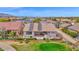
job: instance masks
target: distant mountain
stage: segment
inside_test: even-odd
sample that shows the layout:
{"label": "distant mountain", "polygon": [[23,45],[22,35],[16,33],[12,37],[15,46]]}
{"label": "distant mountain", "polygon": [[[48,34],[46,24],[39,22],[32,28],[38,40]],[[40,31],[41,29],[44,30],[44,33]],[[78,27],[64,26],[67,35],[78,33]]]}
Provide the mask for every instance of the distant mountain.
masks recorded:
{"label": "distant mountain", "polygon": [[0,13],[0,18],[12,17],[16,17],[17,16],[9,15],[11,14]]}

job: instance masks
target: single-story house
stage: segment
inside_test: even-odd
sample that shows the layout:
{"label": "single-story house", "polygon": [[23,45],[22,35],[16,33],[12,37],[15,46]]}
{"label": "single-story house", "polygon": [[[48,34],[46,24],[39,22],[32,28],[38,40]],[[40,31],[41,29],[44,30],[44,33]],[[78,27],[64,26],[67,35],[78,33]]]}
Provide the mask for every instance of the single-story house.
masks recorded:
{"label": "single-story house", "polygon": [[60,28],[66,28],[72,25],[68,23],[61,23],[60,26]]}
{"label": "single-story house", "polygon": [[34,38],[41,39],[45,38],[54,39],[60,39],[61,37],[61,35],[55,31],[55,27],[52,23],[48,23],[44,22],[45,23],[42,22],[40,23],[31,23],[25,24],[25,26],[23,30],[24,35],[23,33],[23,38],[29,38],[31,36]]}
{"label": "single-story house", "polygon": [[79,32],[79,23],[77,23],[73,25],[68,27],[68,29]]}
{"label": "single-story house", "polygon": [[16,35],[18,35],[22,34],[22,31],[24,26],[22,22],[0,22],[0,30],[3,29],[1,30],[5,29],[4,30],[9,32],[12,31],[16,32]]}
{"label": "single-story house", "polygon": [[71,23],[72,22],[71,19],[62,19],[60,20],[64,23]]}
{"label": "single-story house", "polygon": [[75,25],[68,27],[68,29],[74,31],[78,33],[77,37],[75,38],[78,42],[79,40],[79,23],[76,23]]}
{"label": "single-story house", "polygon": [[16,20],[13,22],[18,21],[25,23],[31,23],[33,21],[29,19],[30,20],[25,20],[19,19],[21,20]]}

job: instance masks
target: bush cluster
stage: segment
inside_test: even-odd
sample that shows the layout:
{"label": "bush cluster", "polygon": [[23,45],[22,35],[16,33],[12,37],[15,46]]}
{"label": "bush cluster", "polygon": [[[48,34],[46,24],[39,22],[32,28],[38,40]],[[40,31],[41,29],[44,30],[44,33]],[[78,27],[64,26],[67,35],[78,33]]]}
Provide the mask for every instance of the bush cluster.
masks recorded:
{"label": "bush cluster", "polygon": [[74,32],[67,29],[62,29],[62,31],[68,34],[74,38],[77,36],[77,32]]}

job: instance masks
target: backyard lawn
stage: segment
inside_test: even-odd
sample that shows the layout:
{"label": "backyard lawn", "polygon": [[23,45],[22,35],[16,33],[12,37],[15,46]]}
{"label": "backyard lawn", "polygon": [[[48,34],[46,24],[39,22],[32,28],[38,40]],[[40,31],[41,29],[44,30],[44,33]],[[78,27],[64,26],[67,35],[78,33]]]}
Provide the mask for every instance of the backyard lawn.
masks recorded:
{"label": "backyard lawn", "polygon": [[53,43],[49,42],[43,42],[45,43],[41,42],[40,43],[36,42],[38,43],[31,43],[25,44],[27,43],[19,44],[12,44],[13,47],[18,51],[68,51],[72,50],[67,44],[61,43],[56,42],[58,43],[51,42]]}
{"label": "backyard lawn", "polygon": [[39,46],[41,51],[67,51],[71,50],[69,47],[63,44],[55,43],[41,43],[43,44],[39,44],[41,45]]}

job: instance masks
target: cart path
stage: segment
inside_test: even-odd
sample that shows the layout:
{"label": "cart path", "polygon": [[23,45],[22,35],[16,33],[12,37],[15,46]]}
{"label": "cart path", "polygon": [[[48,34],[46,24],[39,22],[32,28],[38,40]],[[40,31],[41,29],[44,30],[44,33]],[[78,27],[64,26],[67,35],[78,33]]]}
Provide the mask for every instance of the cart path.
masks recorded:
{"label": "cart path", "polygon": [[0,48],[1,48],[5,51],[16,51],[13,47],[6,43],[2,42],[0,42]]}

